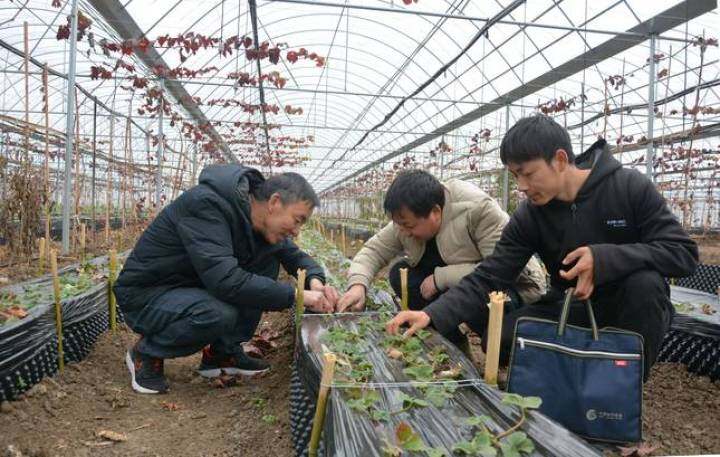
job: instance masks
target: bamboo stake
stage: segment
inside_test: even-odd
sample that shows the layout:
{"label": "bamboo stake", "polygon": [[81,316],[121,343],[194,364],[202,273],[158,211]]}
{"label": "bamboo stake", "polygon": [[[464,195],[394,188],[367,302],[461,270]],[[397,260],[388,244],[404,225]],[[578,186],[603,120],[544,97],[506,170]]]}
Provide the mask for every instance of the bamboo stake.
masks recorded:
{"label": "bamboo stake", "polygon": [[296,304],[295,321],[296,331],[299,331],[301,320],[304,313],[304,291],[306,275],[306,270],[302,269],[298,269],[297,274],[296,299]]}
{"label": "bamboo stake", "polygon": [[405,311],[409,310],[408,297],[408,268],[399,268],[401,283],[401,310]]}
{"label": "bamboo stake", "polygon": [[117,325],[117,311],[116,298],[113,289],[115,283],[117,266],[117,253],[115,249],[111,249],[109,252],[109,266],[108,287],[109,323],[109,329],[115,333]]}
{"label": "bamboo stake", "polygon": [[41,275],[45,274],[44,273],[46,253],[46,240],[43,236],[39,240],[39,262],[38,273]]}
{"label": "bamboo stake", "polygon": [[80,227],[80,245],[79,249],[81,262],[85,262],[86,242],[86,224],[81,222]]}
{"label": "bamboo stake", "polygon": [[50,254],[51,270],[53,278],[54,302],[55,318],[58,346],[58,364],[60,373],[64,370],[64,357],[63,342],[62,319],[62,310],[60,290],[60,285],[58,273],[57,258],[57,253],[55,249],[51,249]]}
{"label": "bamboo stake", "polygon": [[308,449],[308,453],[309,457],[317,457],[320,440],[325,419],[327,402],[328,396],[334,375],[336,360],[336,356],[332,353],[326,353],[324,356],[324,361],[320,387],[319,391],[317,404],[313,422],[310,441]]}
{"label": "bamboo stake", "polygon": [[348,256],[347,255],[346,234],[344,225],[341,225],[341,241],[342,245],[341,248],[343,255],[344,256]]}
{"label": "bamboo stake", "polygon": [[487,335],[488,336],[484,378],[486,383],[490,385],[497,386],[497,381],[498,369],[503,317],[504,313],[504,303],[508,298],[506,294],[502,292],[491,292],[489,295],[490,301],[488,304],[490,310]]}

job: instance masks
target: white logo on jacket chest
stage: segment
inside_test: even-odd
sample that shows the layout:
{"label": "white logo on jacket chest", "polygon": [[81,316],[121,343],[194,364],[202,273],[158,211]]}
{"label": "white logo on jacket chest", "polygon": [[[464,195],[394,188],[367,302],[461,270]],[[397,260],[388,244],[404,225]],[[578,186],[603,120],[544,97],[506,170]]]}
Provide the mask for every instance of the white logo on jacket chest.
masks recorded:
{"label": "white logo on jacket chest", "polygon": [[626,219],[610,219],[606,220],[606,225],[613,228],[623,228],[627,227],[627,223]]}

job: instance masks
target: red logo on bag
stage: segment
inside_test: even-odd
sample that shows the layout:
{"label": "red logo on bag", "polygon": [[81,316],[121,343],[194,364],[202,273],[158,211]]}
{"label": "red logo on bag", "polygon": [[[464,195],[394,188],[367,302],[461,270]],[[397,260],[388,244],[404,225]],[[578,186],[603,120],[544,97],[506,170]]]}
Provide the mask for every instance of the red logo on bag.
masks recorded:
{"label": "red logo on bag", "polygon": [[626,360],[615,360],[614,362],[615,366],[621,367],[625,367],[629,364],[628,363]]}

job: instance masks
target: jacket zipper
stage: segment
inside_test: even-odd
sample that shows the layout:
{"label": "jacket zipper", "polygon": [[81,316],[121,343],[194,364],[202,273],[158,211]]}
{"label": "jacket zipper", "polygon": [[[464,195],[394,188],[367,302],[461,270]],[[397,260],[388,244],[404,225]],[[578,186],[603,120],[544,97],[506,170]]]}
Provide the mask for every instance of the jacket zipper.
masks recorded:
{"label": "jacket zipper", "polygon": [[597,358],[621,360],[638,360],[641,358],[640,354],[626,353],[618,353],[602,351],[587,351],[575,349],[553,343],[518,337],[517,340],[521,350],[525,349],[525,346],[533,346],[545,349],[557,351],[580,357]]}

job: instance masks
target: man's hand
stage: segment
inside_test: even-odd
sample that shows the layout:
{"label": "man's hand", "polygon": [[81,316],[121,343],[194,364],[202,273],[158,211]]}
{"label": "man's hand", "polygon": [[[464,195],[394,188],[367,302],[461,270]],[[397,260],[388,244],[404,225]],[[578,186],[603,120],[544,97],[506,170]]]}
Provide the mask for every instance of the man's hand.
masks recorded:
{"label": "man's hand", "polygon": [[310,282],[310,289],[314,291],[318,291],[323,293],[325,297],[334,308],[339,298],[339,295],[337,291],[334,287],[328,285],[324,285],[320,280],[316,278],[312,278]]}
{"label": "man's hand", "polygon": [[403,337],[409,337],[419,330],[425,328],[430,324],[431,320],[430,316],[423,311],[401,311],[391,320],[386,323],[386,331],[391,334],[394,335],[398,333],[401,326],[407,324],[411,327],[403,333]]}
{"label": "man's hand", "polygon": [[587,246],[583,246],[571,252],[563,259],[562,264],[568,265],[577,260],[575,266],[568,271],[561,270],[559,273],[563,279],[570,280],[577,278],[577,283],[574,294],[578,299],[585,300],[591,297],[594,290],[594,261],[591,249]]}
{"label": "man's hand", "polygon": [[363,310],[365,306],[366,294],[365,287],[360,284],[353,284],[339,300],[336,310],[338,312],[347,312],[345,311],[359,312]]}
{"label": "man's hand", "polygon": [[304,306],[308,309],[315,312],[322,313],[332,313],[334,309],[333,305],[329,303],[323,292],[319,291],[307,290],[303,291],[304,302]]}
{"label": "man's hand", "polygon": [[420,286],[420,290],[422,297],[426,300],[431,300],[438,292],[434,279],[434,275],[430,275],[424,279]]}

